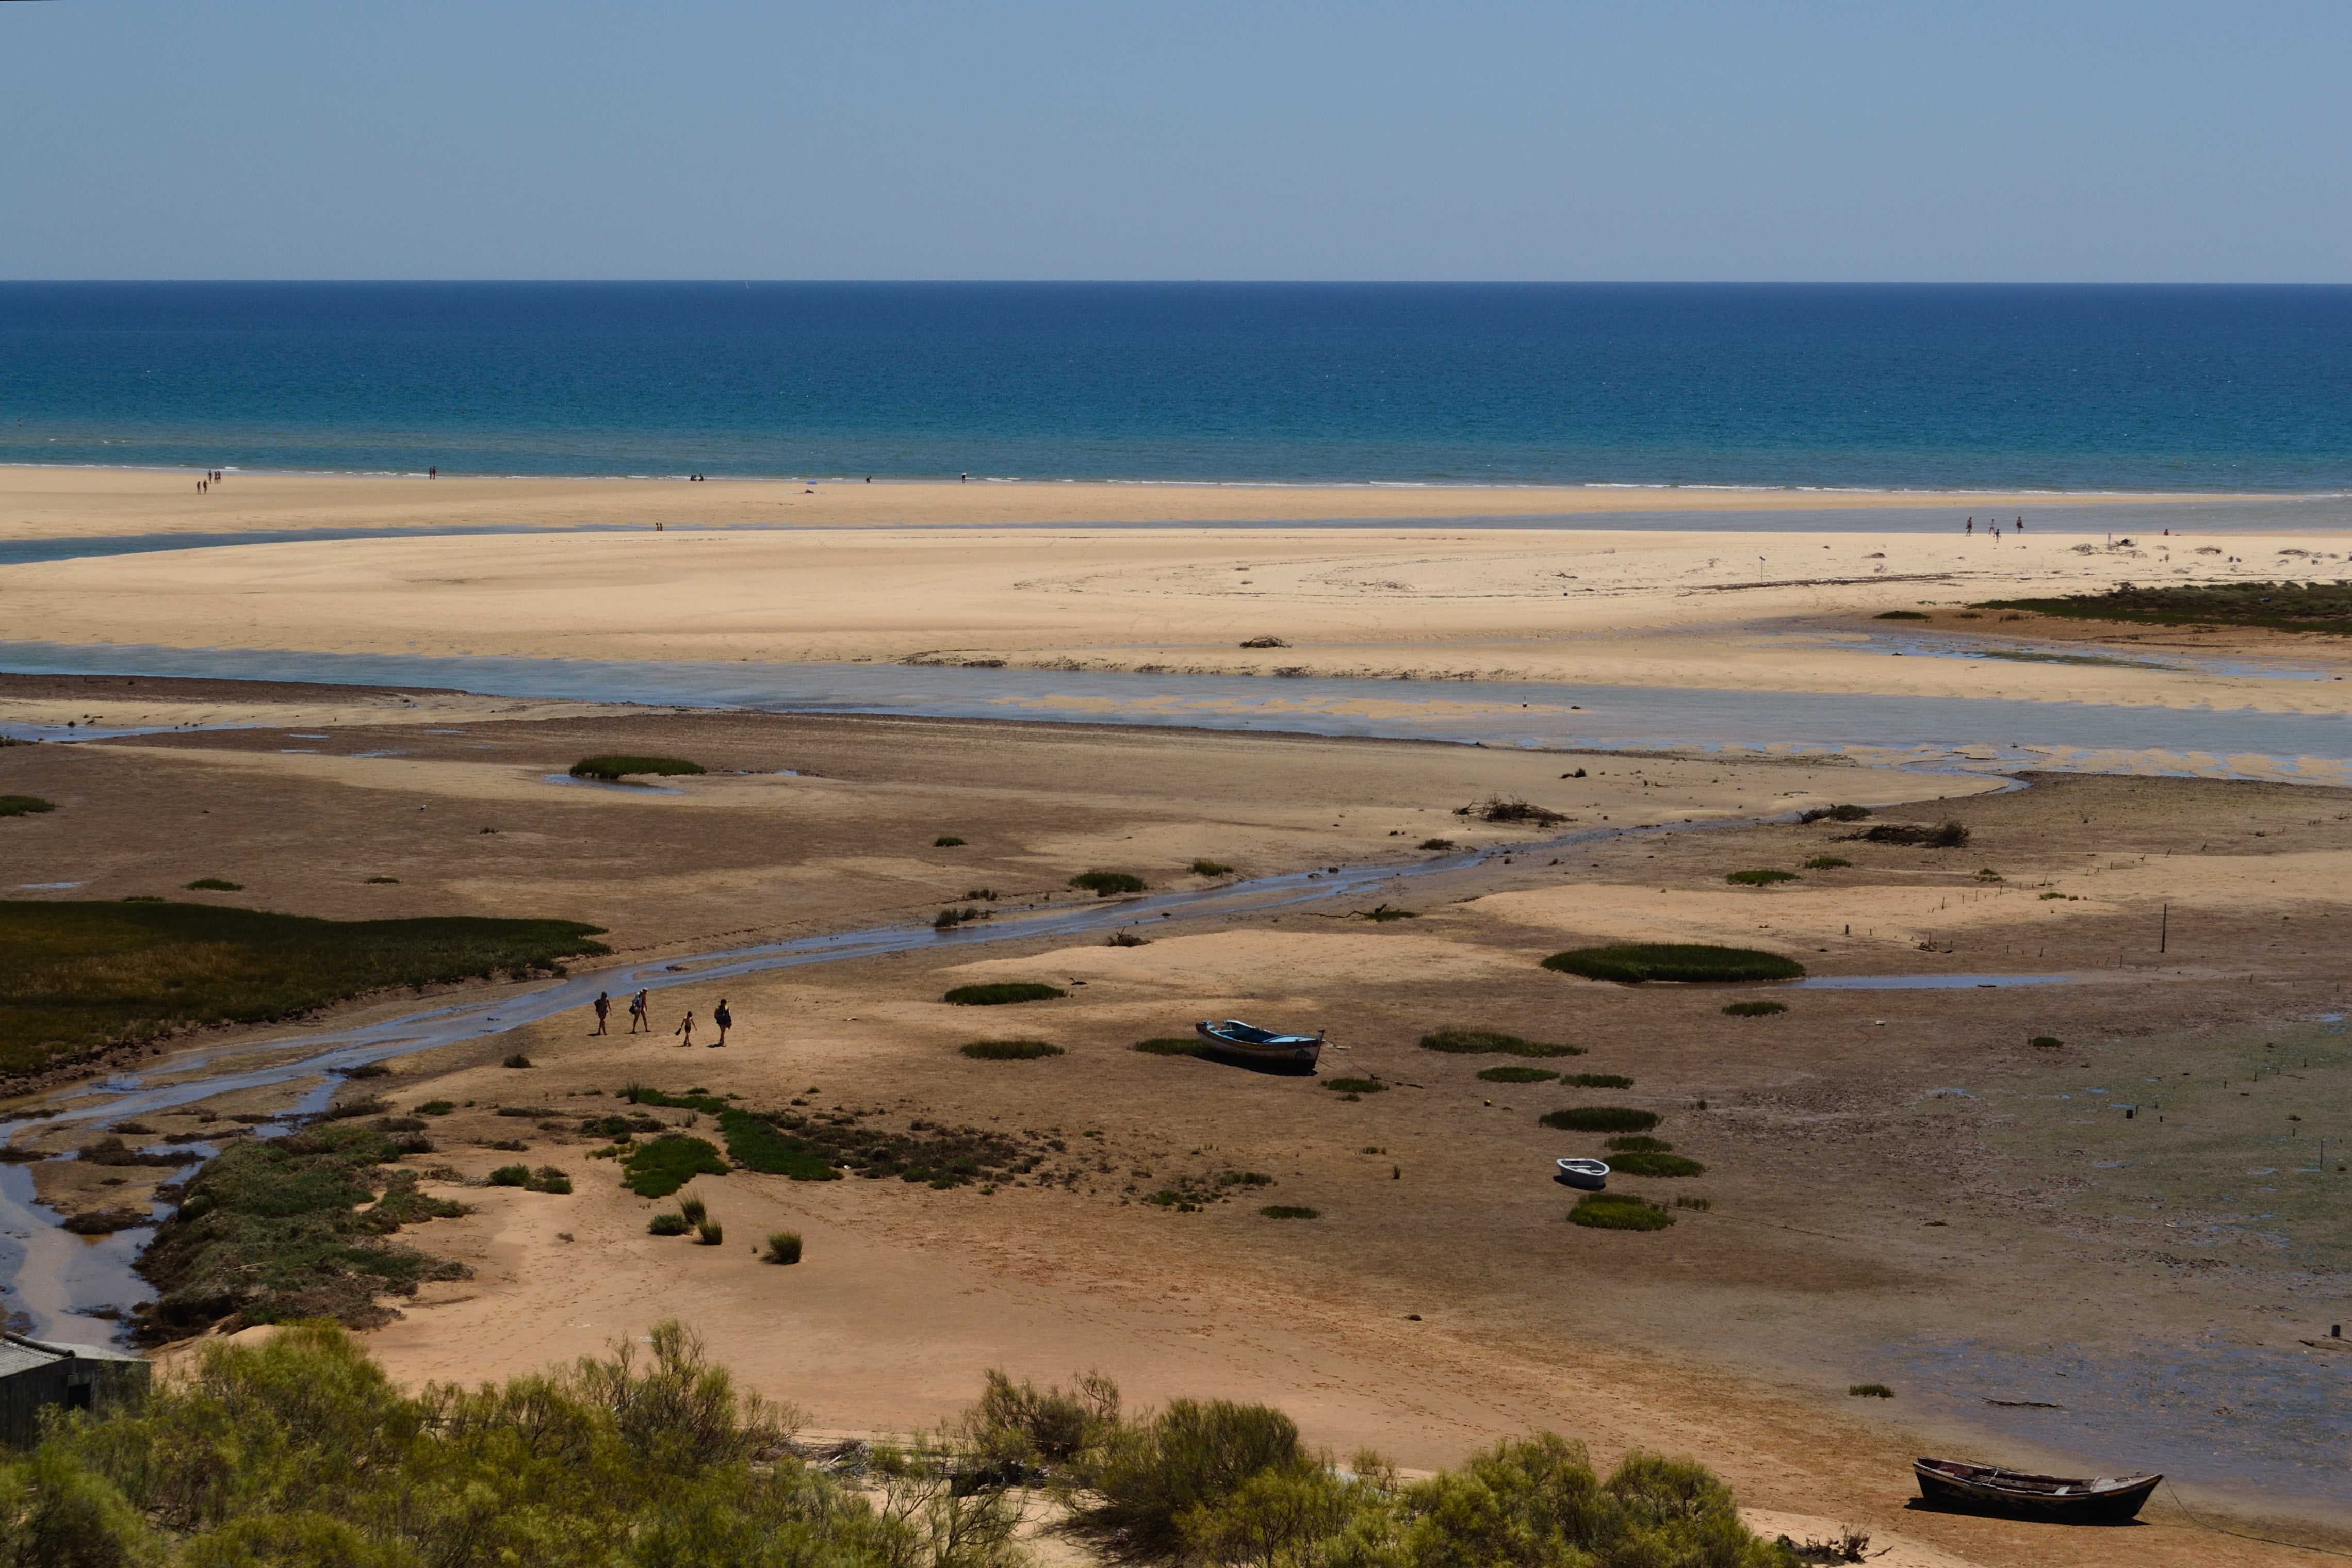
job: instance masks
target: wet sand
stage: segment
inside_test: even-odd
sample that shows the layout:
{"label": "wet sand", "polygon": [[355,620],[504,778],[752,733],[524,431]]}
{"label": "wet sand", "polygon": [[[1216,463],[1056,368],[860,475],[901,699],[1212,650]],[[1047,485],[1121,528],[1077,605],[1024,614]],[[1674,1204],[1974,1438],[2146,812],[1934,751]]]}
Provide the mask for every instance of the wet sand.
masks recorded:
{"label": "wet sand", "polygon": [[[1627,837],[1444,873],[1397,898],[1419,918],[1374,926],[1336,909],[1155,925],[1137,949],[1060,941],[961,947],[727,982],[739,1028],[726,1051],[677,1049],[672,1015],[716,1002],[698,982],[660,993],[656,1037],[587,1038],[585,1017],[556,1019],[405,1059],[358,1089],[460,1101],[426,1161],[473,1178],[514,1157],[569,1169],[571,1197],[450,1185],[479,1212],[406,1234],[477,1268],[373,1338],[403,1378],[489,1376],[535,1366],[683,1312],[750,1381],[835,1430],[907,1429],[953,1413],[991,1364],[1045,1379],[1098,1365],[1142,1403],[1185,1392],[1273,1399],[1339,1452],[1366,1442],[1424,1468],[1529,1426],[1698,1454],[1759,1507],[1874,1528],[1979,1563],[2275,1562],[2284,1550],[2205,1534],[2161,1500],[2142,1530],[2063,1531],[1908,1510],[1907,1458],[1945,1447],[2085,1464],[2133,1462],[2134,1432],[1995,1428],[1982,1399],[2047,1397],[2035,1347],[2230,1346],[2280,1357],[2343,1309],[2341,1209],[2284,1156],[2348,1108],[2331,930],[2352,845],[2352,795],[2327,790],[2173,780],[2042,778],[2023,793],[1839,765],[1532,753],[1390,742],[890,720],[584,713],[226,732],[0,751],[0,788],[58,799],[63,810],[5,824],[23,881],[84,880],[64,898],[166,893],[204,874],[247,882],[236,901],[311,914],[528,913],[594,920],[638,955],[923,916],[988,886],[1003,906],[1044,899],[1077,869],[1106,865],[1178,887],[1203,854],[1255,872],[1394,856],[1434,835],[1498,847],[1530,835],[1452,816],[1489,793],[1515,794]],[[994,1191],[733,1174],[699,1184],[728,1231],[721,1247],[656,1239],[576,1126],[631,1079],[909,1121],[1037,1131],[1062,1142],[1039,1180]],[[1728,942],[1792,952],[1821,974],[2065,973],[2067,984],[2023,989],[1788,993],[1785,1016],[1728,1018],[1716,990],[1602,985],[1542,971],[1545,952],[1618,938]],[[1705,1176],[1617,1184],[1664,1199],[1694,1189],[1714,1204],[1651,1236],[1570,1228],[1547,1162],[1596,1142],[1536,1125],[1562,1103],[1647,1107]],[[1230,1015],[1332,1033],[1324,1076],[1375,1076],[1394,1087],[1353,1101],[1304,1080],[1132,1053],[1131,1041]],[[1463,1024],[1582,1044],[1588,1055],[1543,1066],[1633,1077],[1630,1090],[1480,1082],[1481,1059],[1420,1050],[1421,1033]],[[627,743],[723,769],[659,798],[545,785],[571,757]],[[1706,826],[1835,799],[1878,805],[1881,820],[1968,822],[1970,846],[1940,852],[1849,841],[1862,825]],[[1317,1221],[1270,1222],[1244,1199],[1175,1214],[1143,1200],[1232,1168],[1271,1175],[1264,1198],[1320,1208]],[[2327,1511],[2326,1482],[2263,1493],[2190,1482],[2191,1505],[2246,1517]],[[939,1003],[951,984],[1045,978],[1069,997],[987,1013]],[[1066,1047],[1045,1062],[971,1062],[960,1042],[1021,1034]],[[758,1264],[756,1238],[786,1225],[810,1238],[799,1268]],[[1930,1376],[1916,1350],[1990,1346],[1988,1363]],[[1727,886],[1725,872],[1763,865],[1801,873],[1776,889]],[[2160,1123],[2090,1109],[2161,1097]],[[1886,1406],[1844,1394],[1864,1380],[1897,1387]],[[554,1117],[496,1118],[498,1104],[550,1107]],[[2166,1420],[2201,1443],[2203,1411]]]}

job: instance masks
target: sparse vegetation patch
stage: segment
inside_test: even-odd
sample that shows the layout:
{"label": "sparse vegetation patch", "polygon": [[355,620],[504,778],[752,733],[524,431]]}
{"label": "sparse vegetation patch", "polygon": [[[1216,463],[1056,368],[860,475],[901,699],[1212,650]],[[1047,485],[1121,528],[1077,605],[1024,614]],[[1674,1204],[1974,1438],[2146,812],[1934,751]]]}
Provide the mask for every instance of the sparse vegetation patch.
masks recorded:
{"label": "sparse vegetation patch", "polygon": [[1691,983],[1753,982],[1801,978],[1806,972],[1803,965],[1791,958],[1762,951],[1699,944],[1622,944],[1559,952],[1543,961],[1543,967],[1593,979],[1634,984],[1654,981]]}
{"label": "sparse vegetation patch", "polygon": [[1559,1075],[1552,1071],[1529,1067],[1511,1066],[1498,1066],[1483,1069],[1475,1075],[1483,1081],[1501,1083],[1528,1083],[1556,1079]]}
{"label": "sparse vegetation patch", "polygon": [[1033,1060],[1064,1054],[1063,1047],[1045,1041],[1020,1039],[973,1041],[959,1047],[961,1054],[967,1058],[981,1060]]}
{"label": "sparse vegetation patch", "polygon": [[1664,1206],[1633,1194],[1601,1192],[1584,1195],[1568,1215],[1570,1223],[1587,1227],[1618,1230],[1652,1231],[1666,1228],[1675,1223],[1675,1216]]}
{"label": "sparse vegetation patch", "polygon": [[1970,840],[1970,829],[1958,821],[1948,821],[1939,825],[1883,824],[1874,826],[1858,836],[1862,840],[1875,843],[1941,848],[1965,847]]}
{"label": "sparse vegetation patch", "polygon": [[1725,879],[1730,883],[1749,886],[1765,886],[1801,879],[1793,873],[1775,868],[1751,868],[1728,873]]}
{"label": "sparse vegetation patch", "polygon": [[14,817],[48,813],[57,809],[54,803],[39,797],[18,795],[0,795],[0,817]]}
{"label": "sparse vegetation patch", "polygon": [[1786,1004],[1771,1000],[1757,1000],[1729,1004],[1721,1009],[1724,1014],[1734,1016],[1750,1017],[1769,1016],[1786,1013],[1789,1009]]}
{"label": "sparse vegetation patch", "polygon": [[1584,1047],[1528,1041],[1515,1035],[1495,1030],[1456,1028],[1442,1030],[1422,1037],[1419,1043],[1422,1048],[1450,1054],[1499,1054],[1538,1058],[1580,1056],[1586,1053]]}
{"label": "sparse vegetation patch", "polygon": [[1163,1056],[1177,1056],[1196,1057],[1202,1055],[1205,1047],[1204,1043],[1196,1037],[1158,1037],[1137,1042],[1131,1048],[1141,1053]]}
{"label": "sparse vegetation patch", "polygon": [[1676,1177],[1695,1177],[1705,1173],[1706,1166],[1700,1162],[1673,1153],[1638,1151],[1613,1152],[1611,1163],[1614,1170],[1629,1175],[1663,1178]]}
{"label": "sparse vegetation patch", "polygon": [[701,765],[683,759],[618,754],[584,758],[572,765],[568,772],[572,776],[595,779],[605,782],[619,782],[629,775],[648,775],[669,776],[703,774],[706,771]]}
{"label": "sparse vegetation patch", "polygon": [[1561,1130],[1594,1132],[1645,1132],[1657,1125],[1662,1118],[1654,1112],[1625,1107],[1578,1107],[1551,1111],[1539,1118],[1540,1125]]}
{"label": "sparse vegetation patch", "polygon": [[1262,1207],[1258,1212],[1265,1217],[1275,1219],[1316,1219],[1320,1217],[1320,1211],[1315,1207],[1301,1205],[1274,1205]]}
{"label": "sparse vegetation patch", "polygon": [[1061,988],[1041,983],[999,982],[956,987],[944,994],[943,1001],[956,1005],[999,1005],[1064,997],[1068,994]]}
{"label": "sparse vegetation patch", "polygon": [[1327,1089],[1344,1093],[1359,1095],[1386,1091],[1391,1087],[1380,1079],[1370,1078],[1344,1077],[1323,1079],[1322,1087]]}
{"label": "sparse vegetation patch", "polygon": [[1070,879],[1068,885],[1077,889],[1093,891],[1099,897],[1107,897],[1116,894],[1139,893],[1148,890],[1148,884],[1140,878],[1130,873],[1097,869],[1081,873]]}

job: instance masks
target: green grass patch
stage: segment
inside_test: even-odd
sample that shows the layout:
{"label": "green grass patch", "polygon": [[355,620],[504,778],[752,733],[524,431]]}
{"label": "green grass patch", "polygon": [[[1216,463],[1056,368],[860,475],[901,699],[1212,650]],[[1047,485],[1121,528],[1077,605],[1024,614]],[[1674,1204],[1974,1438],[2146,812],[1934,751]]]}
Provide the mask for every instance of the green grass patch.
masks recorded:
{"label": "green grass patch", "polygon": [[1141,1053],[1161,1056],[1178,1056],[1199,1057],[1204,1052],[1204,1043],[1196,1037],[1156,1037],[1135,1043],[1131,1048]]}
{"label": "green grass patch", "polygon": [[665,1213],[655,1215],[648,1224],[648,1233],[656,1237],[673,1237],[689,1234],[693,1225],[683,1213]]}
{"label": "green grass patch", "polygon": [[[239,1140],[191,1177],[178,1209],[160,1228],[136,1267],[158,1289],[158,1299],[140,1321],[139,1336],[151,1342],[174,1338],[227,1317],[247,1324],[328,1317],[356,1327],[378,1326],[394,1316],[377,1302],[379,1296],[412,1294],[421,1281],[467,1278],[465,1267],[393,1245],[387,1238],[404,1225],[445,1210],[415,1192],[415,1173],[383,1170],[411,1146],[411,1141],[341,1122],[310,1128],[283,1138]],[[372,1202],[381,1192],[394,1203]]]}
{"label": "green grass patch", "polygon": [[1322,1083],[1323,1088],[1329,1090],[1360,1095],[1385,1091],[1391,1087],[1378,1079],[1348,1077],[1325,1079]]}
{"label": "green grass patch", "polygon": [[145,1040],[188,1026],[258,1022],[301,1015],[357,994],[551,968],[561,959],[610,951],[592,939],[602,929],[572,921],[460,917],[343,921],[196,903],[0,900],[0,1072],[23,1072],[118,1043]]}
{"label": "green grass patch", "polygon": [[1580,1107],[1565,1109],[1548,1113],[1539,1118],[1540,1125],[1555,1129],[1592,1132],[1643,1132],[1655,1127],[1661,1120],[1659,1115],[1651,1111],[1622,1107]]}
{"label": "green grass patch", "polygon": [[1487,1029],[1444,1029],[1422,1037],[1419,1042],[1422,1048],[1450,1054],[1499,1054],[1538,1058],[1586,1055],[1584,1047],[1529,1041],[1512,1034]]}
{"label": "green grass patch", "polygon": [[1783,955],[1755,950],[1696,944],[1622,944],[1558,952],[1542,961],[1545,968],[1599,980],[1634,984],[1654,981],[1690,983],[1753,982],[1800,978],[1807,972],[1802,964]]}
{"label": "green grass patch", "polygon": [[1275,1219],[1315,1219],[1320,1217],[1320,1211],[1315,1207],[1300,1205],[1275,1205],[1262,1207],[1258,1212],[1265,1217]]}
{"label": "green grass patch", "polygon": [[1210,858],[1196,858],[1188,868],[1192,874],[1205,877],[1220,877],[1231,875],[1235,869],[1233,866]]}
{"label": "green grass patch", "polygon": [[1617,1152],[1669,1152],[1674,1146],[1668,1142],[1642,1134],[1628,1134],[1612,1137],[1607,1140],[1606,1146],[1610,1151]]}
{"label": "green grass patch", "polygon": [[850,1173],[875,1180],[893,1176],[941,1188],[1032,1173],[1050,1153],[1063,1152],[1060,1140],[1028,1132],[1022,1134],[1038,1147],[1027,1149],[1003,1133],[970,1127],[951,1127],[917,1118],[901,1132],[868,1124],[866,1113],[844,1111],[804,1113],[793,1110],[747,1110],[705,1094],[666,1095],[636,1083],[623,1091],[635,1103],[691,1109],[716,1116],[730,1158],[741,1168],[803,1180],[838,1180]]}
{"label": "green grass patch", "polygon": [[1860,837],[1867,842],[1924,847],[1950,848],[1965,847],[1970,842],[1970,829],[1960,822],[1948,821],[1936,825],[1899,824],[1881,824],[1869,829]]}
{"label": "green grass patch", "polygon": [[718,1246],[723,1243],[724,1237],[723,1226],[718,1220],[705,1219],[697,1223],[697,1244],[706,1246]]}
{"label": "green grass patch", "polygon": [[383,876],[372,876],[364,879],[366,883],[373,885],[398,885],[399,879]]}
{"label": "green grass patch", "polygon": [[1581,1198],[1568,1216],[1570,1223],[1587,1227],[1618,1230],[1650,1231],[1664,1229],[1675,1224],[1675,1216],[1661,1205],[1634,1195],[1602,1192],[1591,1194]]}
{"label": "green grass patch", "polygon": [[614,754],[584,758],[572,765],[568,771],[572,776],[615,782],[632,775],[653,775],[667,776],[703,774],[706,771],[700,764],[682,759],[637,755]]}
{"label": "green grass patch", "polygon": [[1806,868],[1819,870],[1850,868],[1852,864],[1851,860],[1836,856],[1822,855],[1811,858],[1803,862]]}
{"label": "green grass patch", "polygon": [[53,802],[36,796],[15,795],[0,795],[0,817],[9,817],[45,814],[58,809]]}
{"label": "green grass patch", "polygon": [[2034,1047],[2048,1049],[2061,1048],[2064,1043],[2059,1037],[2045,1036],[2032,1037],[2028,1043]]}
{"label": "green grass patch", "polygon": [[973,1041],[959,1047],[961,1056],[979,1060],[1033,1060],[1064,1054],[1063,1047],[1045,1041],[1019,1039]]}
{"label": "green grass patch", "polygon": [[456,1109],[455,1103],[446,1099],[436,1099],[421,1103],[415,1108],[416,1114],[425,1116],[439,1116],[447,1114]]}
{"label": "green grass patch", "polygon": [[1877,614],[1872,618],[1879,620],[1913,621],[1926,621],[1932,617],[1922,612],[1905,610],[1891,610]]}
{"label": "green grass patch", "polygon": [[1631,1078],[1621,1075],[1595,1073],[1564,1074],[1559,1080],[1564,1086],[1576,1087],[1615,1089],[1621,1089],[1633,1088],[1633,1081]]}
{"label": "green grass patch", "polygon": [[1748,886],[1765,886],[1801,879],[1795,873],[1775,868],[1765,868],[1738,870],[1726,875],[1726,882]]}
{"label": "green grass patch", "polygon": [[1553,1080],[1560,1075],[1550,1070],[1521,1066],[1498,1066],[1483,1069],[1475,1075],[1481,1080],[1498,1083],[1529,1083]]}
{"label": "green grass patch", "polygon": [[644,1197],[659,1198],[672,1194],[698,1174],[725,1174],[730,1168],[715,1145],[701,1138],[672,1133],[635,1147],[625,1159],[622,1184]]}
{"label": "green grass patch", "polygon": [[1630,1175],[1664,1178],[1675,1177],[1695,1177],[1704,1173],[1706,1167],[1700,1162],[1676,1154],[1657,1152],[1627,1151],[1613,1152],[1610,1163],[1613,1170]]}
{"label": "green grass patch", "polygon": [[1081,873],[1070,879],[1068,885],[1076,889],[1093,891],[1099,897],[1126,893],[1139,893],[1148,889],[1148,885],[1141,878],[1124,872],[1096,869]]}
{"label": "green grass patch", "polygon": [[1850,1396],[1885,1399],[1895,1398],[1894,1391],[1884,1384],[1867,1383],[1850,1385],[1848,1392]]}
{"label": "green grass patch", "polygon": [[769,1235],[765,1239],[765,1251],[761,1260],[772,1265],[793,1265],[802,1261],[803,1251],[803,1238],[799,1233],[792,1231],[780,1231]]}
{"label": "green grass patch", "polygon": [[961,986],[944,993],[943,1001],[956,1005],[999,1005],[1064,997],[1068,994],[1061,988],[1040,983],[1003,982]]}
{"label": "green grass patch", "polygon": [[1779,1015],[1790,1011],[1786,1004],[1770,1000],[1758,1000],[1728,1004],[1720,1010],[1727,1016],[1748,1017]]}
{"label": "green grass patch", "polygon": [[934,837],[933,847],[963,847],[968,842],[963,837],[953,835],[941,835]]}
{"label": "green grass patch", "polygon": [[2049,598],[1989,601],[1977,608],[2030,611],[2055,616],[2157,625],[2212,624],[2327,635],[2352,635],[2352,584],[2343,581],[2302,583],[2290,580],[2278,582],[2186,584],[2175,586],[2124,586],[2100,594]]}
{"label": "green grass patch", "polygon": [[243,891],[245,884],[215,878],[203,878],[184,885],[185,890],[226,891]]}

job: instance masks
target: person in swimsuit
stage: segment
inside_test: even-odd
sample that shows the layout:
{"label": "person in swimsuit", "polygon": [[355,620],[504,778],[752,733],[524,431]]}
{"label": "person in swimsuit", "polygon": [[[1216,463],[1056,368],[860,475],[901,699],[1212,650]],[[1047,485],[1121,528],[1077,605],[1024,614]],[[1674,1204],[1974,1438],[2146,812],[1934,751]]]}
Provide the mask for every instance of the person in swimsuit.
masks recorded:
{"label": "person in swimsuit", "polygon": [[598,1025],[593,1032],[598,1037],[605,1034],[611,1002],[608,994],[601,992],[593,1004]]}
{"label": "person in swimsuit", "polygon": [[641,989],[632,998],[629,1006],[631,1016],[630,1033],[634,1035],[642,1026],[650,1033],[650,1024],[647,1016],[647,991]]}
{"label": "person in swimsuit", "polygon": [[681,1047],[690,1047],[693,1043],[693,1033],[695,1026],[695,1015],[689,1010],[674,1031],[674,1035],[681,1037]]}
{"label": "person in swimsuit", "polygon": [[726,999],[722,997],[714,1010],[712,1020],[719,1031],[718,1039],[712,1043],[713,1048],[725,1046],[727,1034],[733,1021]]}

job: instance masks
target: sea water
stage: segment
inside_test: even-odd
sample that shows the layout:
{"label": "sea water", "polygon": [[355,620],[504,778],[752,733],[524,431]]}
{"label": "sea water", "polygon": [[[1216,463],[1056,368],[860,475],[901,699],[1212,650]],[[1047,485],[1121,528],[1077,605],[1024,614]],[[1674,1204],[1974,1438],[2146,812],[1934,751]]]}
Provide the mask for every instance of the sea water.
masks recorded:
{"label": "sea water", "polygon": [[539,474],[686,473],[1306,482],[2320,490],[2352,487],[2352,287],[937,283],[0,283],[0,462]]}

